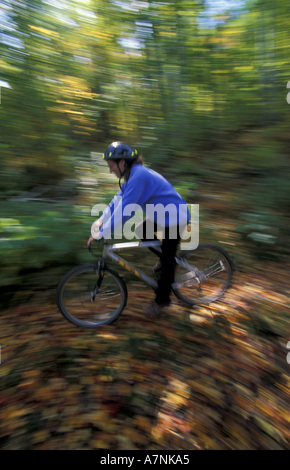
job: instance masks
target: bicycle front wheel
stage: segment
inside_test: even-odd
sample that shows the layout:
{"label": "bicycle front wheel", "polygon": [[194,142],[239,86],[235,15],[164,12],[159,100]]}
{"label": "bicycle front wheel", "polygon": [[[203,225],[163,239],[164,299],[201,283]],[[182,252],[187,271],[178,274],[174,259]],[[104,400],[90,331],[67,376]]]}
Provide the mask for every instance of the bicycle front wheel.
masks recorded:
{"label": "bicycle front wheel", "polygon": [[127,302],[127,290],[124,282],[117,273],[107,267],[98,272],[98,266],[93,264],[86,264],[88,265],[79,266],[68,272],[60,282],[57,291],[57,305],[62,315],[70,322],[80,327],[87,328],[95,328],[115,322],[119,317]]}
{"label": "bicycle front wheel", "polygon": [[175,281],[172,287],[175,294],[179,299],[190,305],[208,304],[220,299],[228,288],[231,282],[234,270],[232,260],[225,250],[218,246],[209,244],[200,244],[196,250],[184,251],[177,261],[175,276]]}

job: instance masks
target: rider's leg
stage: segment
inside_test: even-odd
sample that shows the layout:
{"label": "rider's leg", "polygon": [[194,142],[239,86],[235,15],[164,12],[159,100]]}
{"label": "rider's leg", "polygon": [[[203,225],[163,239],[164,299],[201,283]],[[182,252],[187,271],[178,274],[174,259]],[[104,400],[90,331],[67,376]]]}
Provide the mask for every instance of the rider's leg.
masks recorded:
{"label": "rider's leg", "polygon": [[[142,240],[143,241],[153,241],[158,240],[158,238],[155,233],[156,231],[157,233],[157,225],[154,223],[148,221],[148,219],[144,219],[143,221],[138,224],[135,228],[135,232],[138,238]],[[157,250],[152,247],[149,247],[150,252],[151,251],[159,257],[160,257],[161,253]],[[148,229],[147,231],[147,227],[149,227]]]}
{"label": "rider's leg", "polygon": [[[162,246],[162,253],[151,247],[149,249],[157,255],[160,259],[160,275],[156,291],[155,302],[149,306],[146,312],[147,314],[152,315],[160,313],[160,309],[170,303],[170,299],[171,285],[174,281],[175,265],[176,264],[175,259],[177,249],[180,238],[178,227],[167,227],[163,229]],[[145,219],[135,227],[135,234],[143,241],[154,240],[158,239],[154,232],[156,232],[158,228],[156,224],[154,224],[154,231],[149,229],[153,226],[152,222],[147,232],[146,230],[147,224],[151,222]]]}
{"label": "rider's leg", "polygon": [[174,235],[170,236],[170,228],[166,227],[162,243],[162,252],[160,257],[161,265],[160,276],[158,282],[158,286],[156,292],[156,298],[155,300],[157,304],[166,305],[170,303],[171,286],[174,281],[175,267],[176,263],[175,258],[178,245],[180,238],[178,232]]}

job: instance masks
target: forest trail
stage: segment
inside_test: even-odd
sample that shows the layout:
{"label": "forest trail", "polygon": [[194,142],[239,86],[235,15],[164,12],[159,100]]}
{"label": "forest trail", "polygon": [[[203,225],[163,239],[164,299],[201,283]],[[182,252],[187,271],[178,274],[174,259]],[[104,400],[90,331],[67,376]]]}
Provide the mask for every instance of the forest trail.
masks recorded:
{"label": "forest trail", "polygon": [[94,331],[81,330],[66,322],[58,312],[52,298],[44,292],[28,304],[19,306],[1,313],[1,338],[0,449],[105,449],[109,450],[220,449],[289,449],[290,440],[289,423],[289,371],[287,343],[290,339],[289,322],[289,287],[285,281],[285,268],[276,263],[267,263],[263,272],[257,270],[247,274],[237,272],[232,287],[221,301],[206,307],[189,309],[175,299],[167,314],[157,320],[145,319],[142,309],[150,299],[150,292],[129,284],[128,304],[120,319],[113,325]]}
{"label": "forest trail", "polygon": [[[289,34],[290,14],[289,1],[213,2],[182,1],[154,2],[95,1],[78,3],[69,1],[61,2],[5,1],[0,14],[1,33],[0,118],[0,186],[1,190],[0,245],[0,449],[103,449],[107,450],[220,449],[290,449],[289,375],[290,361],[289,282],[290,253],[289,248],[290,45]],[[93,207],[100,203],[107,204],[119,189],[118,180],[108,172],[102,157],[108,143],[117,140],[132,143],[144,157],[146,165],[165,176],[189,204],[200,204],[199,239],[229,246],[238,262],[234,283],[222,301],[192,310],[175,300],[168,313],[157,320],[144,318],[143,309],[151,298],[150,291],[130,282],[128,304],[119,321],[96,331],[81,330],[66,322],[56,309],[55,291],[63,270],[90,258],[86,244],[92,222]],[[205,4],[241,4],[219,15]]]}

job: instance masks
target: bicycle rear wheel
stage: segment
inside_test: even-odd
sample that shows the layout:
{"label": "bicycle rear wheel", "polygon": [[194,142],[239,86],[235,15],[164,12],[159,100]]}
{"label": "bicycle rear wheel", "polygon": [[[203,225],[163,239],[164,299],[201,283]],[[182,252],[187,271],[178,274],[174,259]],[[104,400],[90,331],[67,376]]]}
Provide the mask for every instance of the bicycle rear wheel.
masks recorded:
{"label": "bicycle rear wheel", "polygon": [[124,282],[117,273],[107,267],[98,272],[98,266],[94,264],[88,264],[74,268],[66,274],[60,282],[57,291],[57,305],[62,315],[70,322],[80,327],[87,328],[95,328],[115,322],[119,317],[127,302],[127,290]]}
{"label": "bicycle rear wheel", "polygon": [[232,278],[234,269],[232,260],[225,250],[218,246],[209,244],[200,244],[196,250],[184,251],[177,260],[175,276],[175,281],[172,287],[174,293],[179,299],[190,305],[208,304],[221,298],[230,285]]}

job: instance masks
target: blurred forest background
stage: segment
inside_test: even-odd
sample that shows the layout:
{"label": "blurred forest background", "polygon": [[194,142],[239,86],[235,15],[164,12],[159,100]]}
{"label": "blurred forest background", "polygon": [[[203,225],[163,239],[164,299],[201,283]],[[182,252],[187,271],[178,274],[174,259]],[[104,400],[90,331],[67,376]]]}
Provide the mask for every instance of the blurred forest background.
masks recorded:
{"label": "blurred forest background", "polygon": [[242,260],[249,254],[279,256],[289,249],[286,242],[289,232],[289,136],[290,105],[287,101],[290,61],[289,23],[290,13],[288,1],[253,0],[248,2],[163,1],[62,0],[2,0],[0,14],[0,93],[0,136],[1,236],[0,240],[1,288],[5,297],[20,287],[33,287],[33,273],[80,262],[92,221],[91,210],[94,204],[109,201],[119,184],[101,163],[103,151],[112,140],[123,140],[135,146],[143,155],[147,164],[164,174],[190,203],[200,203],[201,240],[220,240],[219,225],[222,219],[228,228],[227,240],[242,250]]}
{"label": "blurred forest background", "polygon": [[[289,279],[290,15],[289,0],[146,0],[0,0],[0,281],[1,303],[0,332],[0,449],[289,449],[289,310]],[[66,322],[57,311],[55,301],[56,285],[70,266],[92,259],[86,247],[92,221],[91,210],[96,203],[109,203],[119,184],[102,160],[104,149],[114,140],[123,140],[139,149],[148,164],[169,179],[190,204],[200,204],[200,240],[221,244],[233,257],[236,267],[235,283],[222,302],[193,311],[175,302],[165,318],[146,322],[142,308],[149,300],[150,290],[130,285],[128,305],[119,322],[96,332],[80,330]],[[151,270],[154,260],[144,256],[140,261]]]}

